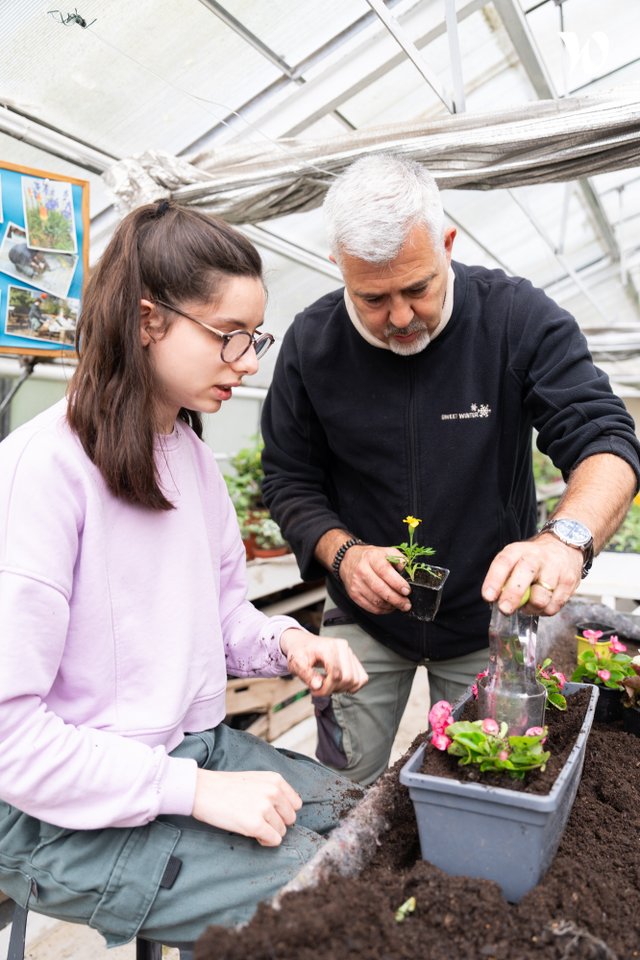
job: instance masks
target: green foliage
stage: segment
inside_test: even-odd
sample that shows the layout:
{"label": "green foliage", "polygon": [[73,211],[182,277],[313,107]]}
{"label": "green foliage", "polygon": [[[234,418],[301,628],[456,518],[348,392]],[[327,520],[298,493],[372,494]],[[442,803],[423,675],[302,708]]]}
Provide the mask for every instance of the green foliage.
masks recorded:
{"label": "green foliage", "polygon": [[560,673],[556,671],[550,658],[546,658],[537,668],[536,675],[537,681],[544,686],[547,697],[547,703],[562,711],[566,711],[567,707],[566,697],[561,692],[566,680],[564,674]]}
{"label": "green foliage", "polygon": [[561,471],[557,469],[549,457],[542,453],[537,449],[533,449],[533,471],[535,483],[537,488],[550,484],[563,479]]}
{"label": "green foliage", "polygon": [[264,510],[264,503],[262,499],[262,483],[264,476],[262,466],[262,456],[263,442],[260,437],[256,437],[253,445],[240,450],[229,460],[234,473],[224,475],[228,491],[237,513],[241,526],[249,520],[250,511]]}
{"label": "green foliage", "polygon": [[620,552],[640,553],[640,504],[633,502],[621,526],[605,546],[606,551]]}
{"label": "green foliage", "polygon": [[394,913],[394,918],[397,923],[403,922],[409,915],[415,911],[416,907],[416,898],[413,896],[406,899]]}
{"label": "green foliage", "polygon": [[248,532],[253,535],[257,547],[267,550],[276,549],[287,545],[283,537],[278,524],[267,514],[252,522],[249,522],[247,526]]}
{"label": "green foliage", "polygon": [[[606,551],[617,552],[640,553],[640,503],[633,502],[621,526],[605,546]],[[562,479],[562,475],[549,458],[538,450],[533,450],[533,470],[536,487],[538,491]],[[555,494],[544,501],[547,515],[550,515],[558,503],[559,497]]]}
{"label": "green foliage", "polygon": [[397,565],[402,564],[410,580],[414,579],[415,572],[418,570],[425,570],[432,571],[432,569],[428,564],[419,561],[419,557],[424,556],[433,555],[435,552],[434,548],[422,546],[414,542],[414,532],[417,527],[422,521],[419,519],[409,515],[402,521],[408,525],[409,531],[409,541],[394,546],[404,554],[402,558],[395,556],[387,556],[387,560],[393,564]]}
{"label": "green foliage", "polygon": [[53,210],[48,212],[47,221],[42,221],[37,210],[29,209],[27,213],[27,221],[29,229],[29,239],[32,246],[48,249],[55,249],[67,251],[73,249],[74,243],[70,222],[65,218],[61,212]]}
{"label": "green foliage", "polygon": [[[577,661],[577,666],[570,680],[576,682],[589,682],[613,689],[621,689],[622,682],[625,678],[633,676],[635,672],[632,663],[632,658],[623,652],[614,652],[614,646],[610,646],[607,653],[591,648],[579,654]],[[618,642],[616,637],[610,640]]]}
{"label": "green foliage", "polygon": [[[452,741],[447,750],[449,754],[460,757],[459,765],[477,764],[480,771],[505,772],[515,779],[523,779],[528,771],[539,768],[543,771],[551,753],[542,748],[547,736],[546,727],[537,734],[516,736],[507,736],[508,730],[506,723],[497,724],[493,721],[478,720],[476,721],[458,721],[448,726],[445,733]],[[497,732],[489,732],[485,729],[489,723]]]}

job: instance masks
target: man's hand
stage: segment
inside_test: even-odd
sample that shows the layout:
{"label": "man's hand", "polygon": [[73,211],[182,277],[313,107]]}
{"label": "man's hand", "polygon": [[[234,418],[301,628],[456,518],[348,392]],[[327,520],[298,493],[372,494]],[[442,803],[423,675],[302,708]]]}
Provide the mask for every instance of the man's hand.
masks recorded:
{"label": "man's hand", "polygon": [[302,799],[280,774],[269,771],[212,771],[199,769],[197,773],[196,792],[192,814],[196,819],[224,830],[254,838],[263,846],[279,846],[288,828],[296,821],[296,812],[302,805]]}
{"label": "man's hand", "polygon": [[291,673],[299,677],[315,695],[326,696],[334,692],[343,692],[356,693],[368,680],[368,675],[346,640],[324,636],[320,637],[301,628],[287,628],[281,635],[280,646],[287,659],[288,666]]}
{"label": "man's hand", "polygon": [[525,611],[535,615],[541,614],[549,616],[556,614],[572,596],[581,580],[583,558],[581,550],[564,544],[551,534],[543,534],[531,540],[508,544],[493,560],[482,587],[482,597],[489,602],[497,601],[500,610],[508,615],[518,608],[527,587],[532,589]]}
{"label": "man's hand", "polygon": [[360,545],[349,548],[340,567],[340,577],[351,599],[371,614],[385,614],[397,610],[407,612],[411,607],[409,597],[410,589],[405,579],[401,577],[397,569],[387,558],[392,555],[402,558],[402,554],[394,547],[380,547],[369,545]]}

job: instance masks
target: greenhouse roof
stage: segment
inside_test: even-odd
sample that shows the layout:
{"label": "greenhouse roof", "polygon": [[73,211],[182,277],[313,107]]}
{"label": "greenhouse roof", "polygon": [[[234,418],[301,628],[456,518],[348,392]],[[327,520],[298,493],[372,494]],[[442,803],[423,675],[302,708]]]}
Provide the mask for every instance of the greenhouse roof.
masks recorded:
{"label": "greenhouse roof", "polygon": [[[49,0],[1,0],[0,154],[6,162],[90,180],[91,258],[95,261],[125,208],[148,197],[170,195],[218,212],[242,226],[264,251],[269,271],[271,326],[281,334],[297,310],[340,281],[329,260],[319,204],[334,174],[364,151],[399,148],[426,163],[441,184],[448,219],[458,227],[455,257],[527,276],[577,317],[599,365],[607,369],[618,391],[630,395],[640,392],[640,165],[640,59],[637,54],[640,7],[621,0],[386,0],[144,0],[79,0],[79,6],[54,8]],[[268,382],[271,364],[261,374]]]}

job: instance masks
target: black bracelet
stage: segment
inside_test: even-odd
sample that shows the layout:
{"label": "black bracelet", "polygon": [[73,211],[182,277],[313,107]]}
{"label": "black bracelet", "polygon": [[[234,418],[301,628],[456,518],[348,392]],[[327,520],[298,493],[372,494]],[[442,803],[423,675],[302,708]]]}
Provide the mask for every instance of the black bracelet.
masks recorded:
{"label": "black bracelet", "polygon": [[352,537],[342,544],[336,553],[331,568],[333,575],[339,580],[339,570],[343,559],[348,549],[353,546],[363,544],[363,541],[356,537]]}

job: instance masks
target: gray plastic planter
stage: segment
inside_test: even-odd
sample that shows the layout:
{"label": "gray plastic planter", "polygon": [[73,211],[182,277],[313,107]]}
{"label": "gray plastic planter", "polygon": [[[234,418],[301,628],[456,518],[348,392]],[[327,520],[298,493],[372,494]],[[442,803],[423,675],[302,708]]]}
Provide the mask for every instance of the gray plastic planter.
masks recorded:
{"label": "gray plastic planter", "polygon": [[[400,771],[400,781],[409,788],[417,819],[422,857],[451,875],[461,875],[492,880],[499,883],[507,900],[516,903],[541,880],[555,854],[574,800],[582,773],[587,739],[593,720],[598,693],[596,685],[568,683],[565,689],[568,696],[584,688],[591,690],[591,699],[578,737],[565,765],[548,794],[539,795],[427,775],[419,773],[427,744],[423,744]],[[457,720],[460,716],[469,695],[454,706],[453,713]]]}

